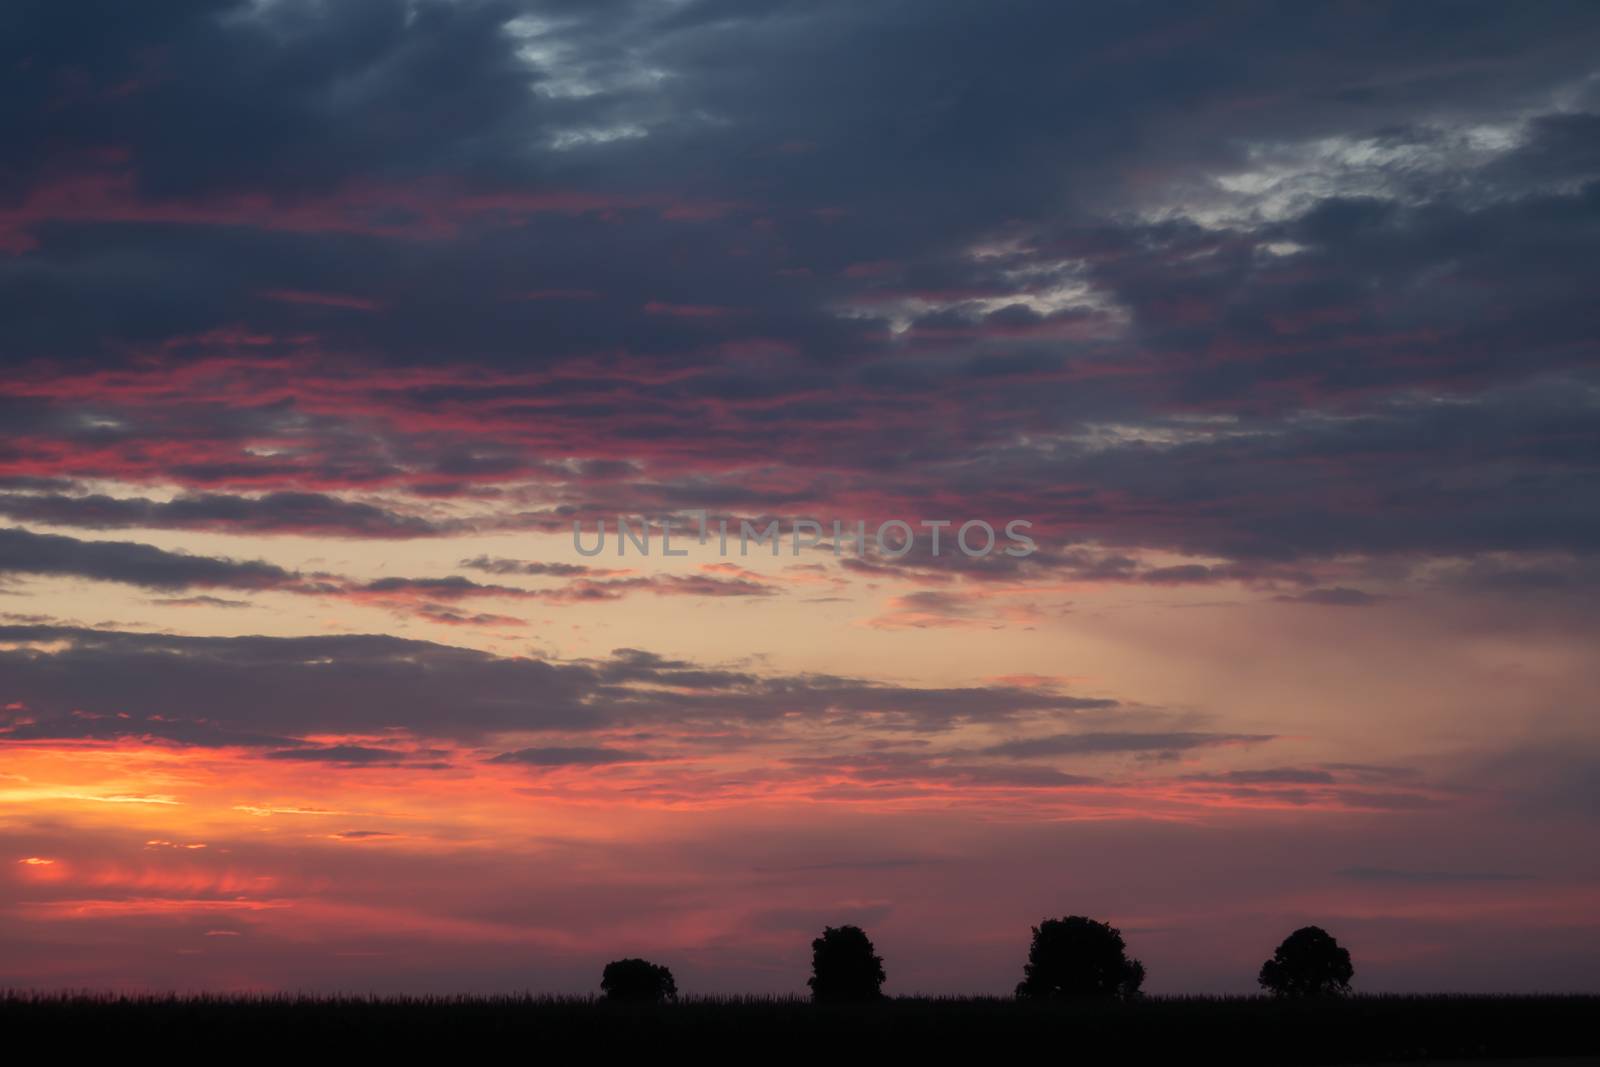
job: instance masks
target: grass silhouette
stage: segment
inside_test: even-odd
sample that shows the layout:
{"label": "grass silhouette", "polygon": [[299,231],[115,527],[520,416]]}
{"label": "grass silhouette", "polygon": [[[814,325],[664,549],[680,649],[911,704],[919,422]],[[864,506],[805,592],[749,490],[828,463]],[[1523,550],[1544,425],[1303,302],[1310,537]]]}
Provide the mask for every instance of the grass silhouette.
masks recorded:
{"label": "grass silhouette", "polygon": [[303,1050],[308,1053],[506,1047],[565,1057],[627,1050],[684,1052],[737,1049],[747,1061],[852,1048],[895,1056],[969,1054],[992,1058],[1035,1046],[1088,1062],[1225,1060],[1237,1064],[1327,1064],[1438,1059],[1595,1055],[1600,1052],[1600,996],[1362,996],[1304,1000],[1201,996],[1031,1003],[996,997],[896,997],[869,1005],[821,1005],[786,997],[686,997],[671,1005],[614,1005],[593,997],[495,996],[364,997],[344,996],[139,996],[9,993],[0,996],[0,1031],[10,1042],[43,1041],[42,1049],[114,1052],[174,1043],[218,1053]]}

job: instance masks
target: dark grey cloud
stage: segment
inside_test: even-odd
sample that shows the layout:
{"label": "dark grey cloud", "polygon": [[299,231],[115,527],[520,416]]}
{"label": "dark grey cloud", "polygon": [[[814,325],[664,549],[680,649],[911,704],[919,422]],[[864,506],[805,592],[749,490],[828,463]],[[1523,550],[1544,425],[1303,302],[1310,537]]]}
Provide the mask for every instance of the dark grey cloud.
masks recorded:
{"label": "dark grey cloud", "polygon": [[1550,602],[1560,598],[1581,601],[1591,599],[1593,590],[1600,585],[1600,561],[1593,557],[1564,553],[1545,553],[1534,555],[1486,555],[1463,561],[1441,569],[1434,580],[1444,589],[1516,597],[1527,597]]}
{"label": "dark grey cloud", "polygon": [[[271,3],[175,3],[140,21],[111,5],[13,4],[6,10],[0,66],[12,72],[0,120],[11,153],[0,175],[0,349],[8,360],[128,368],[130,353],[265,359],[345,353],[372,375],[314,398],[308,362],[260,376],[278,392],[220,397],[204,386],[166,405],[109,387],[8,398],[0,462],[36,492],[6,495],[18,520],[421,537],[437,527],[407,511],[337,500],[334,491],[402,487],[425,500],[525,479],[558,486],[538,522],[605,502],[791,511],[844,498],[938,515],[957,497],[989,515],[1025,514],[1098,547],[1108,575],[1128,548],[1172,549],[1223,560],[1149,581],[1233,581],[1263,565],[1337,556],[1595,551],[1597,195],[1592,67],[1600,20],[1592,4],[1418,4],[1297,10],[1259,3],[1200,13],[1185,5],[969,4],[548,3]],[[144,503],[70,496],[59,475],[118,475],[229,491]],[[783,439],[773,476],[751,477],[737,444]],[[460,375],[383,376],[423,367]]]}
{"label": "dark grey cloud", "polygon": [[[49,165],[83,168],[112,139],[130,147],[140,202],[199,204],[264,193],[284,221],[210,240],[190,229],[146,225],[130,235],[159,266],[136,308],[123,296],[55,329],[118,335],[160,329],[179,334],[242,318],[316,328],[355,348],[418,355],[448,339],[452,351],[509,360],[531,330],[589,349],[603,342],[679,354],[734,327],[713,317],[647,314],[651,306],[737,309],[745,335],[781,339],[819,354],[869,336],[823,310],[877,264],[908,265],[912,282],[973,281],[968,272],[941,279],[949,253],[1011,219],[1055,220],[1105,199],[1132,168],[1212,168],[1243,162],[1249,141],[1393,128],[1444,109],[1500,117],[1587,73],[1594,14],[1581,4],[1551,6],[1534,17],[1480,4],[1400,18],[1387,9],[1287,15],[1264,6],[1202,15],[1167,4],[1120,11],[1020,2],[980,13],[958,3],[818,4],[801,11],[756,5],[603,3],[563,10],[509,3],[350,3],[335,16],[291,0],[266,6],[177,4],[146,26],[97,11],[104,38],[92,44],[45,4],[20,4],[8,37],[29,61],[2,117],[27,165],[11,178],[22,189]],[[75,285],[115,298],[116,269],[101,257],[73,256],[69,241],[44,253],[71,257],[72,282],[30,277],[32,295],[68,300]],[[385,257],[365,241],[429,229],[443,214],[465,242],[440,242],[406,257]],[[338,306],[259,299],[263,291],[347,292],[352,282],[378,313],[355,316]],[[597,210],[518,215],[516,200],[577,194]],[[465,203],[509,205],[481,218],[517,224],[461,226]],[[383,189],[430,188],[432,196],[386,204]],[[1458,70],[1463,51],[1480,57],[1470,78]],[[510,298],[564,293],[598,294],[595,299]],[[371,202],[347,203],[355,184]],[[321,240],[318,223],[345,236]]]}
{"label": "dark grey cloud", "polygon": [[13,493],[0,495],[0,514],[19,521],[93,529],[147,528],[212,530],[237,533],[290,533],[376,539],[438,536],[455,528],[366,503],[342,500],[323,493],[271,492],[257,497],[213,493],[187,494],[163,501],[142,498],[112,497],[101,494],[83,495]]}
{"label": "dark grey cloud", "polygon": [[777,595],[782,591],[779,587],[753,577],[739,576],[723,577],[710,574],[660,574],[606,579],[578,579],[549,595],[555,599],[573,601],[595,601],[616,600],[633,593],[645,592],[657,595],[715,597],[761,597]]}
{"label": "dark grey cloud", "polygon": [[[54,712],[35,719],[31,714],[2,716],[9,721],[0,730],[0,740],[19,742],[42,741],[111,741],[125,739],[195,748],[278,748],[296,744],[297,738],[256,732],[206,718],[187,719],[154,713],[85,712],[79,708],[62,713]],[[114,706],[110,701],[102,706]]]}
{"label": "dark grey cloud", "polygon": [[328,763],[351,767],[362,766],[398,766],[403,765],[415,768],[420,764],[407,760],[407,754],[399,750],[354,744],[293,747],[262,753],[264,759],[307,762]]}
{"label": "dark grey cloud", "polygon": [[1046,767],[936,760],[913,754],[878,754],[870,756],[834,757],[795,757],[784,761],[796,767],[842,779],[847,783],[840,786],[818,786],[818,794],[824,796],[871,795],[862,791],[884,786],[914,785],[919,789],[932,782],[986,789],[1075,789],[1104,784],[1104,779],[1069,773]]}
{"label": "dark grey cloud", "polygon": [[352,591],[357,594],[370,594],[380,596],[425,596],[431,598],[450,600],[475,596],[521,596],[525,591],[515,587],[480,583],[459,575],[439,578],[416,578],[395,576],[371,580],[354,586]]}
{"label": "dark grey cloud", "polygon": [[474,739],[509,731],[585,732],[633,724],[776,724],[795,714],[819,721],[938,732],[963,723],[1006,721],[1017,717],[1062,716],[1114,707],[1116,701],[1001,685],[963,688],[912,688],[838,676],[765,674],[720,670],[628,649],[602,661],[552,662],[377,635],[280,637],[193,637],[42,625],[0,626],[0,703],[25,707],[25,718],[0,731],[0,739],[147,737],[179,744],[236,744],[284,749],[281,759],[324,759],[353,763],[384,749],[308,748],[294,739],[331,732],[364,735],[395,729],[426,737]]}
{"label": "dark grey cloud", "polygon": [[1241,734],[1180,731],[1142,733],[1114,731],[1068,733],[1004,742],[981,750],[984,755],[1024,758],[1118,754],[1166,754],[1207,747],[1260,744],[1274,739],[1272,735]]}
{"label": "dark grey cloud", "polygon": [[193,595],[195,596],[156,598],[149,602],[163,606],[194,607],[210,607],[234,609],[251,607],[250,602],[207,595]]}
{"label": "dark grey cloud", "polygon": [[1238,784],[1328,785],[1338,782],[1334,773],[1328,769],[1283,767],[1262,769],[1240,770],[1210,774],[1186,776],[1186,780]]}
{"label": "dark grey cloud", "polygon": [[[473,580],[464,576],[422,577],[395,576],[359,581],[325,573],[303,574],[261,561],[244,561],[174,552],[141,543],[84,540],[14,528],[0,528],[0,576],[11,574],[82,578],[172,591],[202,588],[225,588],[246,591],[280,591],[369,602],[405,614],[417,614],[441,623],[479,626],[522,625],[520,618],[489,613],[460,611],[448,606],[470,598],[538,599],[555,602],[609,602],[637,593],[700,597],[745,597],[777,595],[779,587],[749,577],[700,574],[635,576],[623,578],[583,577],[611,573],[602,569],[576,568],[579,575],[560,587],[538,590]],[[202,595],[159,600],[169,606],[248,607],[248,602]],[[566,570],[557,566],[550,573],[561,574]]]}
{"label": "dark grey cloud", "polygon": [[241,561],[171,552],[141,543],[113,541],[84,541],[58,535],[40,534],[18,528],[0,528],[0,573],[75,577],[124,583],[151,589],[170,590],[197,588],[271,589],[289,584],[297,575],[265,561]]}
{"label": "dark grey cloud", "polygon": [[576,577],[589,574],[597,570],[586,565],[554,562],[525,561],[483,556],[460,560],[458,566],[498,575],[517,575],[563,577]]}
{"label": "dark grey cloud", "polygon": [[599,765],[603,764],[646,761],[652,758],[644,754],[602,746],[546,746],[524,748],[499,754],[489,761],[496,763],[510,763],[541,767],[580,765]]}

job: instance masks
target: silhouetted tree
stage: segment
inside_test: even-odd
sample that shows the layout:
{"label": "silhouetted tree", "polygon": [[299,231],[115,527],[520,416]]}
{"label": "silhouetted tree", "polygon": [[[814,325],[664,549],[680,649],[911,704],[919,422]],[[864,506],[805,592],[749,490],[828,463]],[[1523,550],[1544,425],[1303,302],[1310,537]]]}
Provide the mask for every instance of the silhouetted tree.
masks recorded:
{"label": "silhouetted tree", "polygon": [[1354,971],[1348,951],[1338,945],[1337,940],[1319,927],[1309,926],[1294,931],[1276,949],[1272,958],[1263,963],[1257,980],[1261,986],[1277,996],[1301,996],[1340,995],[1349,992]]}
{"label": "silhouetted tree", "polygon": [[1079,916],[1070,916],[1057,920],[1048,918],[1032,930],[1032,938],[1024,980],[1015,988],[1018,998],[1041,998],[1075,996],[1137,996],[1145,976],[1143,964],[1127,957],[1121,933],[1110,925]]}
{"label": "silhouetted tree", "polygon": [[639,958],[626,958],[608,963],[604,969],[601,984],[602,991],[608,1001],[640,1003],[655,1003],[676,998],[677,990],[673,976],[668,968]]}
{"label": "silhouetted tree", "polygon": [[823,935],[812,942],[813,955],[812,976],[808,981],[815,1002],[855,1002],[876,1000],[882,996],[881,987],[886,978],[881,959],[875,952],[872,942],[860,928],[852,925],[825,927]]}

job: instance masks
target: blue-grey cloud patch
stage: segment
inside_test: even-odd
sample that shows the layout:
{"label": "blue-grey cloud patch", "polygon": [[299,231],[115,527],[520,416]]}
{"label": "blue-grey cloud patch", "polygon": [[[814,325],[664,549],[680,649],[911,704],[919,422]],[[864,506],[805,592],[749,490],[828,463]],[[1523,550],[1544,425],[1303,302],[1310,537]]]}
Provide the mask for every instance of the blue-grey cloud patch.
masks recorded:
{"label": "blue-grey cloud patch", "polygon": [[266,561],[242,561],[172,552],[141,543],[116,541],[85,541],[59,535],[41,534],[18,528],[0,529],[0,573],[83,578],[129,584],[149,589],[168,590],[195,588],[271,589],[289,584],[298,576]]}
{"label": "blue-grey cloud patch", "polygon": [[460,527],[450,524],[440,524],[364,502],[349,501],[321,493],[279,491],[256,496],[216,493],[189,494],[162,501],[139,497],[113,497],[102,494],[0,494],[0,514],[18,521],[91,529],[133,528],[210,530],[246,534],[298,534],[369,539],[397,539],[440,536]]}
{"label": "blue-grey cloud patch", "polygon": [[449,765],[440,761],[413,761],[410,754],[400,750],[356,744],[335,744],[286,748],[263,753],[262,758],[273,760],[332,764],[347,767],[372,766],[405,766],[415,769],[441,769]]}
{"label": "blue-grey cloud patch", "polygon": [[642,753],[602,746],[547,746],[526,748],[505,752],[493,757],[488,761],[493,763],[518,764],[537,767],[592,766],[619,763],[649,762],[653,757]]}
{"label": "blue-grey cloud patch", "polygon": [[1193,781],[1253,785],[1333,785],[1339,780],[1331,770],[1315,768],[1281,767],[1230,771],[1211,774],[1189,775],[1186,780]]}
{"label": "blue-grey cloud patch", "polygon": [[497,575],[514,575],[570,578],[591,574],[597,569],[585,565],[557,562],[527,561],[485,556],[479,556],[459,561],[458,566]]}
{"label": "blue-grey cloud patch", "polygon": [[1087,756],[1133,754],[1151,755],[1171,754],[1200,748],[1257,745],[1274,740],[1273,735],[1181,731],[1153,732],[1102,731],[1062,734],[1008,741],[980,749],[981,754],[1025,759],[1064,756]]}
{"label": "blue-grey cloud patch", "polygon": [[290,749],[297,738],[328,733],[369,736],[396,729],[416,736],[472,740],[515,731],[578,732],[665,724],[757,728],[802,719],[936,734],[969,723],[997,723],[1116,707],[1114,699],[1003,685],[948,688],[898,686],[845,676],[727,670],[629,649],[599,660],[548,661],[381,635],[197,637],[40,624],[0,625],[0,705],[15,702],[30,708],[29,721],[0,730],[0,739],[158,737],[177,743],[261,745]]}

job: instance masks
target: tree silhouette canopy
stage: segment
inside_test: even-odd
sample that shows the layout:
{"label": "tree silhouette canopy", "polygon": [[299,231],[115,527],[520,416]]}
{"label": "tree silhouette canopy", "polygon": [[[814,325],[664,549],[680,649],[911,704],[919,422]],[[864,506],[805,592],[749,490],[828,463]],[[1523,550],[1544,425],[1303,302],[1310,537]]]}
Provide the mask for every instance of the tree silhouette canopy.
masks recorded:
{"label": "tree silhouette canopy", "polygon": [[608,1001],[639,1003],[652,1003],[676,999],[677,989],[670,969],[639,958],[627,958],[610,962],[605,966],[601,982],[602,991]]}
{"label": "tree silhouette canopy", "polygon": [[1349,992],[1354,971],[1348,951],[1338,945],[1336,939],[1319,927],[1309,926],[1294,931],[1276,949],[1272,958],[1263,963],[1258,978],[1259,985],[1278,996],[1302,996],[1339,995]]}
{"label": "tree silhouette canopy", "polygon": [[1034,928],[1024,979],[1016,988],[1018,998],[1113,996],[1131,997],[1138,994],[1145,976],[1144,967],[1138,960],[1128,959],[1120,932],[1109,925],[1082,916],[1071,916],[1060,919],[1047,919]]}
{"label": "tree silhouette canopy", "polygon": [[825,928],[822,936],[813,940],[813,973],[808,982],[815,1002],[856,1002],[881,999],[881,986],[886,978],[881,959],[875,952],[872,942],[860,928],[852,925]]}

